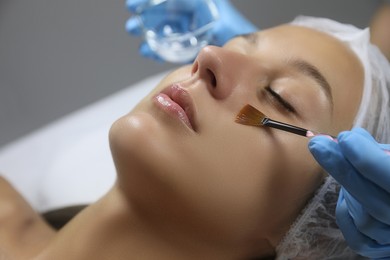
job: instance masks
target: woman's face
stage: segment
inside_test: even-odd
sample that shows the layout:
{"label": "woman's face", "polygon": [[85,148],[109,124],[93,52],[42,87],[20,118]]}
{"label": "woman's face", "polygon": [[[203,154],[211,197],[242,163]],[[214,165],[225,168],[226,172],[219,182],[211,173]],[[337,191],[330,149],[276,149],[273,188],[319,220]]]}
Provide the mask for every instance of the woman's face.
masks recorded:
{"label": "woman's face", "polygon": [[257,247],[265,241],[275,246],[297,216],[307,200],[318,187],[323,177],[320,168],[308,151],[306,138],[270,128],[245,126],[234,122],[236,115],[244,105],[251,104],[270,118],[314,130],[335,135],[340,131],[351,127],[360,102],[363,82],[363,70],[358,60],[352,52],[340,42],[322,33],[307,28],[286,25],[233,39],[222,48],[210,46],[203,49],[193,64],[179,69],[169,75],[132,111],[114,123],[110,132],[111,149],[118,173],[118,184],[129,199],[151,218],[167,227],[185,230],[210,242],[223,239]]}

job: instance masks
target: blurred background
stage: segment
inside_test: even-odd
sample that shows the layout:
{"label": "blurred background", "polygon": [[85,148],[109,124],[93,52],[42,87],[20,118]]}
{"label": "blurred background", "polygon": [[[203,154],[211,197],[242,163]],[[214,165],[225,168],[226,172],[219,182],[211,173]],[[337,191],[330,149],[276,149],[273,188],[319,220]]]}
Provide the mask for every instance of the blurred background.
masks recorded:
{"label": "blurred background", "polygon": [[[27,134],[53,121],[159,72],[173,69],[175,65],[158,63],[140,57],[138,53],[139,39],[130,37],[125,30],[125,23],[129,16],[123,0],[0,0],[0,147]],[[359,27],[367,27],[372,16],[380,2],[371,0],[289,0],[230,0],[240,11],[255,24],[261,28],[265,28],[289,21],[299,14],[328,17],[342,22],[354,24]]]}

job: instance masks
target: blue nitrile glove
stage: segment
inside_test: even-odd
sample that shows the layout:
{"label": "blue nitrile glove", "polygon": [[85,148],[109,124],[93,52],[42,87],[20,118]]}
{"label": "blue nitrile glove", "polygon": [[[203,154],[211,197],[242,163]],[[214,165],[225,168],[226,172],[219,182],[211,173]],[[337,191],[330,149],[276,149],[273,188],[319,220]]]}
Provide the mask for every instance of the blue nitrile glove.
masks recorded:
{"label": "blue nitrile glove", "polygon": [[336,142],[325,136],[320,136],[312,138],[309,143],[309,148],[315,158],[323,168],[342,185],[336,210],[336,220],[349,246],[359,254],[370,258],[381,259],[390,259],[390,155],[382,149],[390,150],[390,145],[378,144],[368,132],[361,128],[356,128],[351,131],[343,132],[339,134]]}
{"label": "blue nitrile glove", "polygon": [[[229,0],[214,0],[219,13],[219,18],[214,27],[212,35],[214,39],[209,43],[213,45],[221,46],[236,35],[250,33],[258,30],[255,26],[236,10]],[[132,36],[140,36],[142,33],[140,27],[139,21],[133,17],[129,18],[126,24],[126,29]],[[142,56],[158,60],[162,60],[151,49],[146,42],[142,42],[139,51]],[[127,0],[126,4],[130,13],[136,13],[137,7],[150,0]],[[189,4],[200,0],[187,0]],[[153,16],[145,18],[148,19],[153,19]],[[198,10],[201,15],[202,10]],[[202,17],[200,14],[199,16],[200,20]],[[185,23],[184,19],[182,23]]]}

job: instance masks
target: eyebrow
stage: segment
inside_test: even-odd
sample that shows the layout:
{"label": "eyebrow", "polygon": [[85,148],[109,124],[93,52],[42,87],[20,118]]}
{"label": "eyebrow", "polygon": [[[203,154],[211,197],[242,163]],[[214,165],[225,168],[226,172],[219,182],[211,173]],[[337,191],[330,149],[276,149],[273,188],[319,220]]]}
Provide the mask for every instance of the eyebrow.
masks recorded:
{"label": "eyebrow", "polygon": [[[301,73],[313,79],[319,85],[326,95],[332,107],[333,107],[333,98],[331,89],[330,85],[319,69],[312,64],[302,59],[297,58],[295,59],[288,59],[286,64],[297,70]],[[237,36],[244,39],[251,44],[255,45],[259,43],[262,35],[255,33],[247,33],[249,34],[244,34]]]}
{"label": "eyebrow", "polygon": [[332,106],[333,108],[333,100],[332,93],[330,85],[319,69],[310,63],[304,60],[300,59],[288,59],[287,64],[298,70],[301,73],[313,79],[321,88],[323,90]]}

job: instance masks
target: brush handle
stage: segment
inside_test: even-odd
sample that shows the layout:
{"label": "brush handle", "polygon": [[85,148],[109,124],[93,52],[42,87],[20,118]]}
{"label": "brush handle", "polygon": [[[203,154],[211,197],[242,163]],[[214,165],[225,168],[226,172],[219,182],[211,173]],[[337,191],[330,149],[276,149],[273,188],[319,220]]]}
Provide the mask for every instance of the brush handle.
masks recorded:
{"label": "brush handle", "polygon": [[308,130],[303,128],[298,127],[293,125],[288,124],[273,120],[268,118],[264,118],[262,121],[262,123],[263,125],[285,131],[306,137],[307,135]]}
{"label": "brush handle", "polygon": [[[327,136],[337,142],[337,137],[329,135],[319,133],[312,131],[299,127],[285,123],[273,120],[268,118],[264,118],[261,123],[265,126],[274,128],[288,132],[303,136],[308,137],[310,138],[318,135],[322,135]],[[390,151],[386,149],[382,149],[386,154],[390,155]]]}

